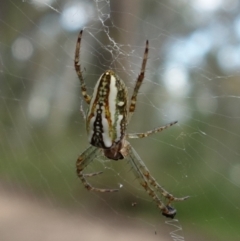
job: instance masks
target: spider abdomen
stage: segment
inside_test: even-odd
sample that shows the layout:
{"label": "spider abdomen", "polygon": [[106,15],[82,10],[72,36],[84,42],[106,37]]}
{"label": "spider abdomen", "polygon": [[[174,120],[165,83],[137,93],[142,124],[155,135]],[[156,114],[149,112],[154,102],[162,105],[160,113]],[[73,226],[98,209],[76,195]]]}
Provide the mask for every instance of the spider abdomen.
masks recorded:
{"label": "spider abdomen", "polygon": [[111,70],[107,70],[106,72],[101,75],[94,88],[93,94],[90,103],[89,109],[87,115],[86,127],[90,144],[100,148],[107,149],[118,143],[122,140],[125,133],[127,120],[127,89],[123,81]]}

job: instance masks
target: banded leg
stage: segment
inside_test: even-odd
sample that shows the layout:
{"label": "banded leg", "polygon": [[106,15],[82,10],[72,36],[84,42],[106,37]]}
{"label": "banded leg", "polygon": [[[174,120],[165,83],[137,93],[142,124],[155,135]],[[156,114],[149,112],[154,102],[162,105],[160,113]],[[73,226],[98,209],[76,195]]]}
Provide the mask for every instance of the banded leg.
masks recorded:
{"label": "banded leg", "polygon": [[84,185],[86,189],[91,190],[89,191],[106,192],[116,192],[119,190],[117,189],[108,189],[96,188],[91,185],[86,179],[85,177],[91,177],[102,173],[103,172],[99,172],[88,174],[83,174],[83,171],[94,159],[96,157],[100,154],[101,150],[102,149],[92,146],[91,146],[85,150],[78,158],[76,163],[77,173],[78,176]]}
{"label": "banded leg", "polygon": [[183,201],[189,198],[189,196],[187,196],[179,198],[175,197],[171,194],[166,191],[161,185],[157,183],[155,179],[151,176],[147,168],[145,167],[147,166],[142,166],[143,172],[145,174],[143,174],[147,179],[151,185],[161,192],[162,195],[169,200],[167,205],[169,206],[172,201]]}
{"label": "banded leg", "polygon": [[173,201],[183,201],[190,197],[188,196],[179,198],[175,197],[164,189],[161,185],[157,183],[155,179],[151,176],[149,171],[134,149],[131,146],[132,152],[134,154],[136,158],[135,159],[138,163],[137,162],[138,171],[146,178],[150,185],[151,185],[161,192],[161,194],[169,200],[169,201],[167,205],[171,205],[169,204]]}
{"label": "banded leg", "polygon": [[153,199],[157,204],[157,205],[161,210],[163,215],[170,218],[174,218],[176,214],[176,210],[172,207],[170,205],[170,201],[166,206],[157,195],[157,193],[148,185],[152,183],[150,183],[147,175],[145,175],[146,172],[149,173],[148,169],[146,167],[141,159],[137,153],[130,145],[127,141],[125,141],[125,145],[126,151],[127,156],[125,158],[129,161],[133,168],[135,176],[137,177],[141,185],[142,186],[143,186],[146,191]]}
{"label": "banded leg", "polygon": [[80,81],[81,86],[81,90],[83,97],[88,105],[89,104],[90,104],[91,97],[87,94],[87,91],[85,83],[82,75],[81,66],[79,62],[80,60],[80,47],[82,36],[83,30],[81,30],[78,36],[77,42],[76,44],[75,55],[74,64],[76,72]]}
{"label": "banded leg", "polygon": [[149,135],[157,133],[162,131],[172,126],[177,123],[177,121],[173,121],[175,122],[172,122],[164,126],[158,127],[152,130],[144,132],[145,133],[130,133],[126,135],[128,139],[129,138],[144,138],[149,136]]}
{"label": "banded leg", "polygon": [[131,98],[129,109],[129,117],[128,122],[129,122],[133,113],[135,109],[137,98],[138,92],[141,85],[143,81],[145,72],[145,71],[147,60],[149,47],[148,49],[148,40],[147,40],[143,59],[141,69],[141,71],[137,79],[134,89],[133,94]]}
{"label": "banded leg", "polygon": [[84,101],[81,100],[80,108],[80,112],[84,120],[86,121],[86,115],[83,109],[83,103],[82,102]]}

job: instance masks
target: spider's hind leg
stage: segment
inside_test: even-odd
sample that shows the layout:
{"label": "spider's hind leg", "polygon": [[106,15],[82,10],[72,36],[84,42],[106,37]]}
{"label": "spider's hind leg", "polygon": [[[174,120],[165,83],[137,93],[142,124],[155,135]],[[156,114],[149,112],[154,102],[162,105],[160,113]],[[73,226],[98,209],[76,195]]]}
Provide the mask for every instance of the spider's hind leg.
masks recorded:
{"label": "spider's hind leg", "polygon": [[[127,159],[133,168],[133,172],[139,181],[146,191],[153,199],[161,210],[163,215],[169,218],[174,218],[177,212],[175,208],[171,206],[171,202],[174,201],[181,201],[186,200],[189,196],[178,198],[169,193],[159,184],[156,181],[150,174],[149,171],[137,153],[131,145],[126,141],[125,142],[123,152],[124,157]],[[165,203],[158,197],[158,195],[157,191],[159,191],[164,197],[168,199],[168,200],[167,204],[163,204]]]}
{"label": "spider's hind leg", "polygon": [[88,174],[84,174],[83,172],[84,168],[85,168],[93,161],[95,157],[99,155],[101,151],[102,150],[98,148],[93,146],[91,146],[85,150],[78,158],[76,163],[77,173],[78,176],[84,185],[86,189],[91,190],[89,191],[104,192],[116,192],[119,190],[117,189],[108,189],[96,188],[91,185],[86,179],[86,177],[90,177],[98,175],[104,172],[101,172],[103,171]]}
{"label": "spider's hind leg", "polygon": [[147,179],[150,184],[151,185],[159,191],[160,191],[160,192],[164,197],[168,199],[167,207],[168,206],[170,206],[171,202],[176,201],[183,201],[189,198],[189,196],[182,197],[178,198],[180,197],[175,197],[170,193],[168,192],[158,183],[156,181],[150,174],[148,170],[147,169],[144,173],[144,175]]}
{"label": "spider's hind leg", "polygon": [[159,198],[155,190],[150,186],[151,184],[145,174],[146,172],[149,173],[147,168],[137,153],[131,145],[126,141],[125,142],[123,152],[124,157],[128,160],[131,165],[133,169],[133,172],[136,177],[140,183],[141,186],[145,189],[149,196],[151,196],[154,201],[156,202],[157,206],[161,209],[162,215],[163,215],[169,218],[173,218],[176,214],[176,209],[175,209],[169,205],[165,205],[163,201]]}
{"label": "spider's hind leg", "polygon": [[83,174],[84,177],[92,177],[103,173],[103,171],[99,171],[101,172],[90,173],[86,174]]}

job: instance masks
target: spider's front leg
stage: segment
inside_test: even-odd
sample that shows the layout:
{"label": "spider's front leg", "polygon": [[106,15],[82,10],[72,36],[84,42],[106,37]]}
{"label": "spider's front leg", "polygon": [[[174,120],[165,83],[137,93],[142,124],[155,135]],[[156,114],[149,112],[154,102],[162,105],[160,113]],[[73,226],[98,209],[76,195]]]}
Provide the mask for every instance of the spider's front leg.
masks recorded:
{"label": "spider's front leg", "polygon": [[78,176],[84,185],[86,189],[87,189],[91,191],[104,192],[116,192],[119,190],[117,189],[108,189],[96,188],[91,185],[86,179],[86,177],[91,177],[102,173],[103,172],[99,172],[88,174],[83,174],[83,171],[94,159],[96,157],[100,154],[101,150],[102,149],[92,146],[90,146],[79,156],[76,163],[77,173]]}
{"label": "spider's front leg", "polygon": [[84,99],[88,105],[90,102],[91,98],[87,93],[86,85],[84,81],[84,79],[82,75],[81,67],[80,62],[80,48],[82,36],[83,30],[81,30],[78,36],[77,42],[76,45],[75,53],[74,64],[76,72],[80,81],[81,87],[82,97],[83,95]]}

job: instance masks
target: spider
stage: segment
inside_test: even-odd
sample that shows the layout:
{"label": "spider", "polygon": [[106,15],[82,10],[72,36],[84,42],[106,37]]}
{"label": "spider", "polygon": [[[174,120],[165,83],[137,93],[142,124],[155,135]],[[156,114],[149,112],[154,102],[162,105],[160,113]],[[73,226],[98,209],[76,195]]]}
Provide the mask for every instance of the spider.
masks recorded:
{"label": "spider", "polygon": [[[114,71],[108,70],[103,73],[98,80],[94,88],[92,96],[88,95],[86,87],[79,62],[80,56],[80,47],[83,31],[82,29],[78,36],[76,46],[74,63],[76,72],[80,81],[82,95],[85,101],[89,106],[88,110],[85,117],[88,140],[91,145],[79,156],[76,163],[77,173],[78,176],[87,190],[101,192],[117,192],[119,189],[105,189],[93,187],[85,178],[90,177],[103,173],[97,172],[89,174],[84,174],[83,171],[98,155],[103,154],[107,159],[116,160],[124,159],[128,160],[136,177],[139,181],[141,185],[157,204],[163,215],[169,218],[174,218],[176,211],[171,205],[171,201],[182,201],[188,198],[188,196],[179,198],[175,197],[164,189],[151,175],[141,158],[127,140],[127,138],[143,138],[155,133],[160,132],[177,123],[177,121],[168,124],[143,133],[126,133],[126,129],[133,113],[134,113],[139,89],[143,81],[144,77],[148,54],[148,41],[146,41],[144,56],[142,62],[141,71],[137,79],[129,106],[128,103],[128,97],[127,88],[124,83]],[[157,192],[159,192],[168,200],[167,205],[159,198]]]}

